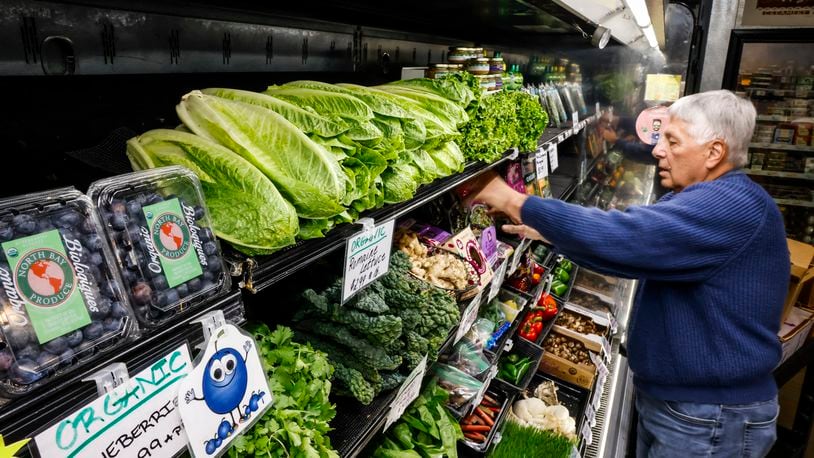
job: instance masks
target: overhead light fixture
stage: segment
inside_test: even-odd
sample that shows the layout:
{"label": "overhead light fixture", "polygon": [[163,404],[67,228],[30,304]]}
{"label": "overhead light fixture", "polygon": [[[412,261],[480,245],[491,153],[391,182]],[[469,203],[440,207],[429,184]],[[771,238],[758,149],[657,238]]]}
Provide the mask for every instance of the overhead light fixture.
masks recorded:
{"label": "overhead light fixture", "polygon": [[611,37],[611,30],[608,28],[601,25],[598,25],[591,37],[591,44],[595,47],[602,49],[607,45]]}
{"label": "overhead light fixture", "polygon": [[653,29],[652,25],[648,24],[642,31],[649,44],[653,48],[657,48],[658,44],[654,29]]}
{"label": "overhead light fixture", "polygon": [[609,28],[599,25],[597,27],[594,32],[589,36],[577,23],[572,23],[572,25],[576,30],[580,32],[583,38],[590,40],[591,44],[595,47],[602,49],[607,45],[611,37],[611,32]]}
{"label": "overhead light fixture", "polygon": [[649,13],[646,5],[645,0],[623,0],[628,10],[629,9],[632,14],[637,25],[642,29],[646,27],[651,24]]}

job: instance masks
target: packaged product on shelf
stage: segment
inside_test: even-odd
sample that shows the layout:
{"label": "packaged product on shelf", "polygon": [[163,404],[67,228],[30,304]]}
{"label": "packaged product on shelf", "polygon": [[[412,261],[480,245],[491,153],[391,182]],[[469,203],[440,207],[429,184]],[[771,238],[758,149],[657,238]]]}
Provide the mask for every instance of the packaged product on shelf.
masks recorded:
{"label": "packaged product on shelf", "polygon": [[553,330],[543,342],[544,354],[540,366],[540,371],[547,373],[565,381],[589,389],[593,386],[597,368],[591,358],[591,352],[598,354],[601,353],[601,344],[562,329]]}
{"label": "packaged product on shelf", "polygon": [[459,293],[471,290],[476,287],[478,277],[472,273],[465,259],[458,255],[432,246],[428,246],[421,242],[417,234],[409,231],[400,233],[397,243],[400,250],[408,255],[412,264],[411,274],[433,285],[446,290],[454,291]]}
{"label": "packaged product on shelf", "polygon": [[90,199],[72,187],[5,199],[0,202],[0,326],[0,394],[9,397],[25,394],[36,385],[82,365],[94,354],[121,346],[136,335],[138,329],[127,299],[121,289],[99,219]]}
{"label": "packaged product on shelf", "polygon": [[567,306],[559,315],[555,323],[555,329],[559,327],[563,327],[580,334],[587,336],[587,338],[593,338],[590,336],[603,337],[608,337],[610,326],[607,318],[594,314],[583,313],[572,306]]}
{"label": "packaged product on shelf", "polygon": [[599,295],[590,293],[579,289],[574,289],[569,297],[568,302],[578,305],[587,309],[601,313],[610,313],[614,308],[612,304],[608,302]]}
{"label": "packaged product on shelf", "polygon": [[773,142],[781,144],[788,144],[790,145],[794,143],[795,125],[791,123],[781,123],[776,127],[774,134]]}
{"label": "packaged product on shelf", "polygon": [[503,177],[507,184],[513,189],[522,193],[526,193],[526,187],[524,181],[523,169],[519,161],[510,161],[504,170]]}
{"label": "packaged product on shelf", "polygon": [[796,128],[795,133],[795,139],[794,144],[800,146],[807,146],[811,144],[812,140],[812,131],[814,131],[814,123],[808,122],[798,122],[794,123]]}
{"label": "packaged product on shelf", "polygon": [[483,382],[454,367],[444,364],[438,364],[434,367],[433,374],[433,378],[430,383],[436,384],[450,394],[447,405],[454,409],[461,410],[478,394],[483,386]]}
{"label": "packaged product on shelf", "polygon": [[[447,364],[458,369],[467,374],[477,378],[487,373],[491,366],[488,360],[484,357],[483,350],[486,342],[491,335],[494,324],[487,320],[483,320],[481,328],[485,327],[486,332],[479,334],[487,338],[481,342],[473,342],[469,340],[468,336],[456,344],[447,360]],[[472,330],[477,328],[474,324]]]}
{"label": "packaged product on shelf", "polygon": [[468,269],[470,273],[474,273],[478,279],[477,288],[470,293],[471,297],[475,295],[477,291],[488,285],[493,275],[492,269],[483,253],[475,236],[471,229],[467,228],[456,234],[441,246],[442,249],[458,255],[466,260]]}
{"label": "packaged product on shelf", "polygon": [[219,243],[214,234],[210,218],[197,175],[185,168],[174,166],[117,176],[94,182],[88,192],[99,209],[106,236],[113,248],[114,256],[121,274],[123,285],[138,319],[147,326],[156,326],[182,311],[195,308],[207,299],[229,288],[230,279],[224,268]]}
{"label": "packaged product on shelf", "polygon": [[525,194],[532,195],[540,195],[537,188],[538,182],[536,172],[536,159],[534,154],[530,153],[521,155],[521,162],[523,175],[524,189]]}

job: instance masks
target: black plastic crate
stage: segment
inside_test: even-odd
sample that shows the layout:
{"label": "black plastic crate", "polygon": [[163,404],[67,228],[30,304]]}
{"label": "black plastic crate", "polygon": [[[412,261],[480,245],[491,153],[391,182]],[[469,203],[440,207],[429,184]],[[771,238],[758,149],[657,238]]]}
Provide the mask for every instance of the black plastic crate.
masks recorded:
{"label": "black plastic crate", "polygon": [[557,397],[560,404],[567,408],[570,416],[574,418],[576,422],[576,430],[578,434],[585,419],[584,413],[589,401],[590,391],[561,380],[548,374],[537,372],[528,386],[526,392],[529,396],[533,396],[533,393],[539,384],[545,381],[550,381],[554,382],[557,388]]}
{"label": "black plastic crate", "polygon": [[505,351],[501,359],[509,357],[507,355],[516,354],[519,358],[528,357],[532,360],[526,373],[521,380],[519,384],[514,384],[514,382],[509,380],[505,380],[500,377],[500,373],[496,376],[493,384],[502,387],[508,392],[521,392],[526,389],[537,371],[544,352],[543,348],[526,340],[521,338],[514,341],[513,348],[508,352]]}
{"label": "black plastic crate", "polygon": [[506,391],[493,383],[492,383],[487,390],[486,394],[491,397],[501,405],[500,410],[495,417],[493,426],[486,437],[486,441],[481,444],[467,440],[459,441],[458,446],[459,456],[466,457],[476,457],[485,456],[499,439],[500,435],[500,431],[515,398],[515,393]]}
{"label": "black plastic crate", "polygon": [[[573,268],[569,273],[570,277],[568,284],[568,288],[563,296],[560,296],[551,291],[551,295],[557,299],[563,302],[568,302],[571,293],[574,287],[575,280],[577,275],[579,271],[579,266],[572,262]],[[551,266],[547,267],[546,274],[553,273],[557,266],[556,261]],[[541,284],[545,284],[545,282],[541,282]]]}
{"label": "black plastic crate", "polygon": [[529,307],[530,299],[516,292],[501,289],[496,299],[502,302],[502,299],[514,298],[517,302],[520,309],[519,313],[512,322],[509,328],[495,343],[495,347],[484,349],[484,353],[491,363],[494,365],[502,353],[507,341],[515,335],[518,328],[525,316]]}

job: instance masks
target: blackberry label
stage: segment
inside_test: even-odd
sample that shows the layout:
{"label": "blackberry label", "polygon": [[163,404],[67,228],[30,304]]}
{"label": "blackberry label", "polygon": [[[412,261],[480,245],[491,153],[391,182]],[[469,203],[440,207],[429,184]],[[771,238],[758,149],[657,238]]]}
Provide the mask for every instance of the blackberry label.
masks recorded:
{"label": "blackberry label", "polygon": [[[23,302],[27,314],[41,344],[91,323],[87,306],[81,292],[84,288],[79,284],[82,279],[66,250],[58,230],[53,230],[3,243],[2,248],[8,260],[13,278],[14,294],[10,291],[8,282],[2,282],[8,297],[16,297]],[[85,277],[86,273],[83,267],[81,276]]]}
{"label": "blackberry label", "polygon": [[150,205],[143,208],[149,232],[149,240],[159,256],[160,263],[170,287],[175,287],[193,278],[200,276],[203,272],[192,245],[191,232],[183,213],[179,200],[176,198]]}

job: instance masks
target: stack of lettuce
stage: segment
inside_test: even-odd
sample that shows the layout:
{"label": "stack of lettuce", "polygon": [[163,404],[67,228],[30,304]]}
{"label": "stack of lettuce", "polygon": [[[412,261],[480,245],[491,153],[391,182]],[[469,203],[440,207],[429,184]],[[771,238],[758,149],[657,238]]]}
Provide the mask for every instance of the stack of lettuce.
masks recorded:
{"label": "stack of lettuce", "polygon": [[[321,237],[336,224],[355,221],[363,211],[411,199],[419,186],[462,171],[466,158],[493,162],[507,149],[533,136],[534,143],[542,131],[539,116],[522,119],[509,105],[514,104],[520,114],[528,112],[529,100],[519,100],[516,94],[503,102],[481,101],[477,85],[462,75],[439,80],[419,79],[401,81],[374,87],[301,80],[267,88],[263,93],[221,88],[193,91],[183,97],[176,110],[183,124],[175,130],[153,130],[128,141],[128,156],[135,170],[171,165],[183,165],[193,170],[201,179],[218,236],[248,255],[269,254],[302,239]],[[472,148],[464,154],[455,141],[463,141]],[[526,96],[541,111],[533,98]]]}

